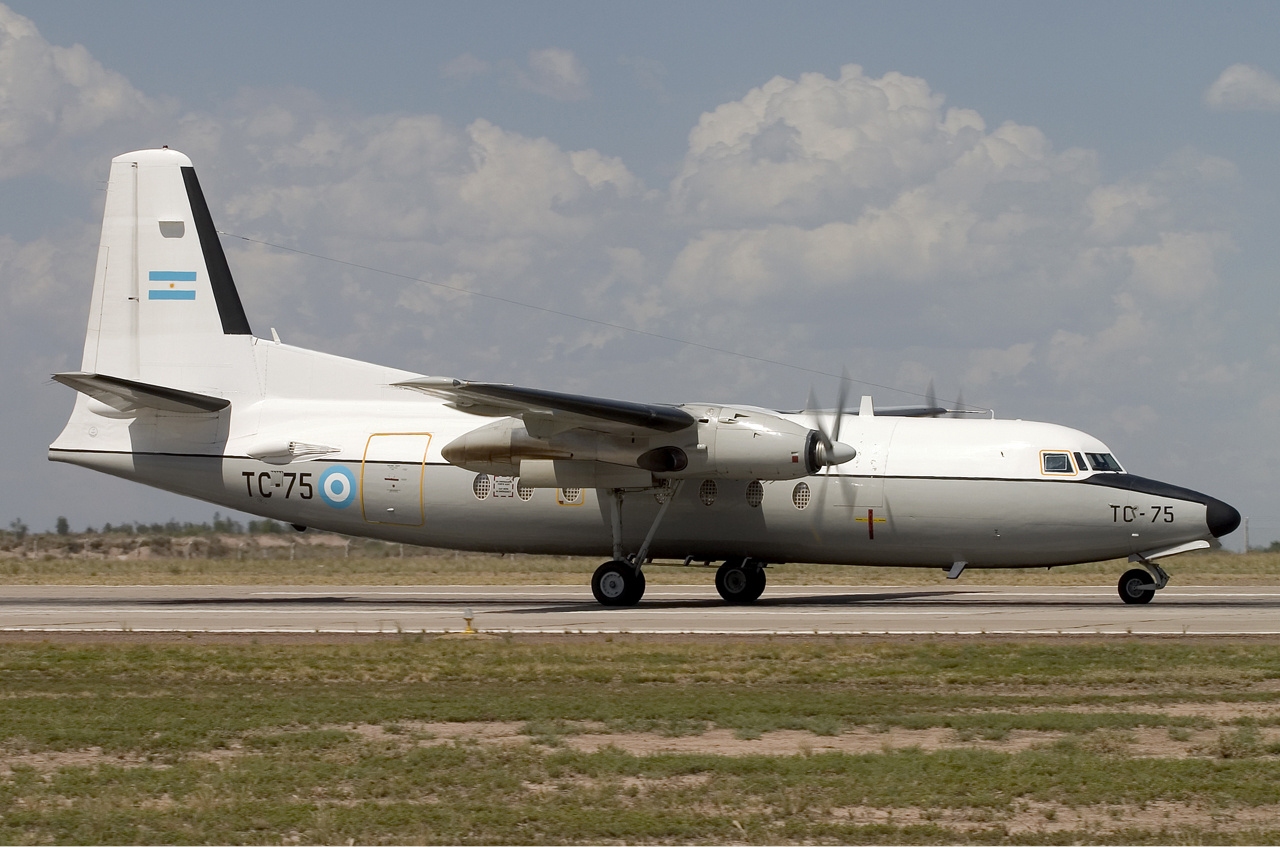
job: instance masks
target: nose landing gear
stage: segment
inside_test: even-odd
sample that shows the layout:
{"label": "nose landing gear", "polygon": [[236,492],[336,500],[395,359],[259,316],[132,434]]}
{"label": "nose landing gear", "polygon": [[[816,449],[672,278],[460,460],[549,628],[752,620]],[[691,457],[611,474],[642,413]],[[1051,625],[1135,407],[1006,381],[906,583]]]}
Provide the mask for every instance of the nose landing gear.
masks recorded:
{"label": "nose landing gear", "polygon": [[1121,576],[1118,586],[1119,595],[1125,604],[1146,604],[1152,600],[1156,591],[1164,588],[1169,580],[1169,575],[1154,562],[1142,560],[1143,568],[1134,568],[1127,571]]}
{"label": "nose landing gear", "polygon": [[1127,571],[1121,576],[1118,586],[1118,593],[1125,604],[1142,604],[1149,603],[1153,598],[1156,590],[1150,575],[1143,569],[1134,568]]}

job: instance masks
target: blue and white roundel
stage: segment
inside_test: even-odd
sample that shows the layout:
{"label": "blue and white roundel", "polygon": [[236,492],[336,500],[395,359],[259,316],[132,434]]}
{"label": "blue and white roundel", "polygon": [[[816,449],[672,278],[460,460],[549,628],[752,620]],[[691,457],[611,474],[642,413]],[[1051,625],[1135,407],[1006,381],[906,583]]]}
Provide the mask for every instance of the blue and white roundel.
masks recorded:
{"label": "blue and white roundel", "polygon": [[354,500],[356,489],[355,477],[352,471],[345,466],[337,465],[329,468],[321,474],[318,485],[321,498],[332,507],[341,509],[346,507]]}

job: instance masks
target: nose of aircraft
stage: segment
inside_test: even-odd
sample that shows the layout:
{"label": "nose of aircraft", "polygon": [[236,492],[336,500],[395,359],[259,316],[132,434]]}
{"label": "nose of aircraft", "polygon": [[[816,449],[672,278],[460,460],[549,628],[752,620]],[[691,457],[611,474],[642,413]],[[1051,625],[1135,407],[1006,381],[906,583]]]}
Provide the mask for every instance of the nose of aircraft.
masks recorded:
{"label": "nose of aircraft", "polygon": [[1206,510],[1206,522],[1209,530],[1215,538],[1223,536],[1234,531],[1241,524],[1241,516],[1238,510],[1226,503],[1215,498],[1210,497],[1205,500]]}
{"label": "nose of aircraft", "polygon": [[1241,515],[1236,509],[1225,502],[1193,490],[1150,479],[1128,474],[1101,473],[1088,477],[1085,482],[1119,489],[1165,497],[1170,497],[1202,504],[1206,507],[1205,518],[1207,529],[1216,538],[1233,532],[1241,524]]}

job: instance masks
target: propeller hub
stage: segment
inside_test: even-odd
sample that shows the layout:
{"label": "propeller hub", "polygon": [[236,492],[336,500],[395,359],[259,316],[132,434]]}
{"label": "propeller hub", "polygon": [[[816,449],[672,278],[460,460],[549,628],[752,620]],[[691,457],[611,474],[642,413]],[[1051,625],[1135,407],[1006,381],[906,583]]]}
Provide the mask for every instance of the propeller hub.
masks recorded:
{"label": "propeller hub", "polygon": [[833,466],[843,464],[852,460],[856,457],[857,451],[851,446],[845,443],[838,441],[833,441],[828,451],[824,446],[824,452],[828,453],[826,460],[826,465]]}
{"label": "propeller hub", "polygon": [[811,430],[807,441],[806,462],[808,473],[814,474],[825,468],[842,464],[855,458],[857,454],[855,448],[842,442],[833,440],[824,433],[818,430]]}

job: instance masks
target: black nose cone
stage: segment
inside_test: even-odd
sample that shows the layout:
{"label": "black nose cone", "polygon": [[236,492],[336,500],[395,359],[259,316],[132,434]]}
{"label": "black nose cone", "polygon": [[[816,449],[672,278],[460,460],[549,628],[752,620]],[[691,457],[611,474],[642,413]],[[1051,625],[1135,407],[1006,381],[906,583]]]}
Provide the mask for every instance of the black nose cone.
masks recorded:
{"label": "black nose cone", "polygon": [[1213,498],[1207,498],[1206,504],[1206,520],[1208,528],[1214,537],[1221,537],[1234,531],[1241,524],[1241,515],[1237,510],[1224,502]]}

